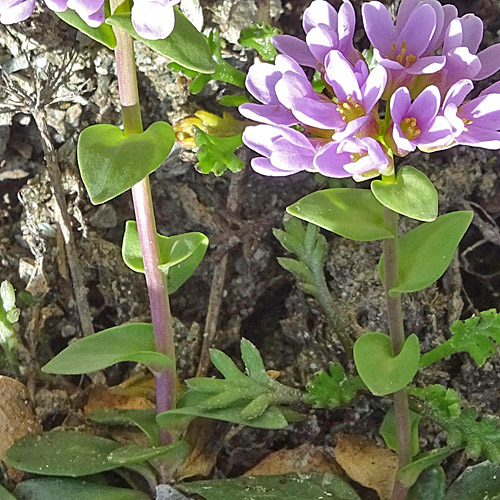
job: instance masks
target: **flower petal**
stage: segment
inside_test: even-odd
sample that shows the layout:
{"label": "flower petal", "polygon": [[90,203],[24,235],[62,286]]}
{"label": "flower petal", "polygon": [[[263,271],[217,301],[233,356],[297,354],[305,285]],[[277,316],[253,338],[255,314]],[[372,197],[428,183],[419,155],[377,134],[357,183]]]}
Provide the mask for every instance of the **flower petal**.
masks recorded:
{"label": "flower petal", "polygon": [[399,125],[402,120],[406,117],[411,105],[411,97],[408,88],[404,87],[399,87],[394,93],[391,98],[390,102],[390,106],[391,116],[395,124]]}
{"label": "flower petal", "polygon": [[333,28],[337,28],[338,17],[337,13],[333,6],[328,2],[324,0],[314,0],[309,7],[305,10],[303,18],[303,27],[306,34],[312,29],[316,27],[320,24],[325,24]]}
{"label": "flower petal", "polygon": [[273,44],[278,51],[293,58],[301,65],[315,68],[317,64],[317,61],[311,53],[305,41],[289,35],[277,35],[272,38]]}
{"label": "flower petal", "polygon": [[346,102],[348,97],[354,98],[358,103],[362,103],[362,94],[358,82],[351,65],[339,51],[332,50],[325,59],[325,64],[326,70],[325,77],[327,81],[332,87],[336,96],[340,102]]}
{"label": "flower petal", "polygon": [[314,166],[320,173],[328,177],[337,178],[349,177],[352,175],[344,170],[344,165],[352,161],[349,153],[342,153],[338,152],[339,145],[338,143],[330,142],[319,149],[314,159]]}
{"label": "flower petal", "polygon": [[460,113],[460,117],[465,118],[472,121],[474,126],[486,129],[495,130],[500,130],[500,95],[492,93],[490,94],[482,95],[475,99],[464,104]]}
{"label": "flower petal", "polygon": [[282,136],[282,129],[278,127],[266,125],[249,126],[244,130],[242,138],[245,145],[260,154],[266,156],[270,156],[273,149],[273,144],[278,138]]}
{"label": "flower petal", "polygon": [[363,21],[367,36],[373,46],[380,51],[383,56],[388,56],[391,52],[393,43],[396,39],[396,32],[392,18],[386,7],[381,3],[377,1],[371,1],[362,5],[362,11]]}
{"label": "flower petal", "polygon": [[292,175],[299,172],[301,170],[295,171],[285,170],[274,167],[271,162],[268,158],[259,157],[251,160],[251,166],[254,171],[259,174],[268,176],[279,177],[287,176]]}
{"label": "flower petal", "polygon": [[481,69],[474,79],[477,80],[481,80],[487,78],[497,72],[500,68],[500,43],[491,46],[482,51],[478,55],[482,65]]}
{"label": "flower petal", "polygon": [[327,26],[323,24],[320,24],[309,31],[306,37],[306,41],[310,51],[319,63],[323,64],[326,56],[330,50],[338,48],[339,43],[338,38],[338,34]]}
{"label": "flower petal", "polygon": [[483,38],[484,26],[483,21],[478,17],[473,14],[466,14],[461,18],[461,22],[463,31],[463,38],[462,45],[468,48],[472,54],[476,54],[479,47]]}
{"label": "flower petal", "polygon": [[414,75],[425,74],[433,74],[441,70],[445,66],[446,60],[446,56],[427,56],[419,59],[411,66],[407,68],[407,72]]}
{"label": "flower petal", "polygon": [[258,63],[253,65],[249,68],[246,80],[246,87],[251,94],[262,103],[267,104],[278,104],[275,89],[276,84],[282,77],[282,73],[276,69],[274,65],[266,63]]}
{"label": "flower petal", "polygon": [[337,105],[331,102],[321,101],[307,97],[303,97],[295,102],[295,107],[293,111],[294,116],[302,123],[311,127],[327,130],[336,129],[345,125],[337,109]]}
{"label": "flower petal", "polygon": [[436,30],[436,15],[434,10],[430,5],[422,4],[413,12],[398,37],[396,44],[399,49],[403,43],[406,43],[406,55],[412,55],[418,58],[425,52]]}
{"label": "flower petal", "polygon": [[367,79],[365,84],[362,89],[364,110],[368,115],[380,99],[385,90],[387,83],[387,71],[382,65],[378,65],[372,70]]}
{"label": "flower petal", "polygon": [[416,118],[419,126],[420,127],[434,120],[440,108],[441,100],[441,96],[438,87],[434,86],[429,86],[422,91],[416,98],[410,107],[407,114],[410,117]]}
{"label": "flower petal", "polygon": [[247,103],[240,105],[239,112],[248,119],[265,124],[272,125],[278,125],[289,126],[297,124],[299,122],[292,113],[292,112],[279,104],[264,105],[253,103]]}
{"label": "flower petal", "polygon": [[469,127],[464,133],[457,138],[457,143],[462,145],[485,148],[485,149],[496,150],[500,149],[500,132],[491,130],[480,129],[479,127]]}
{"label": "flower petal", "polygon": [[431,150],[436,150],[436,148],[443,149],[447,148],[454,140],[450,125],[445,117],[438,116],[427,130],[422,130],[422,132],[415,142],[418,144],[418,148],[424,151]]}
{"label": "flower petal", "polygon": [[462,79],[457,82],[451,87],[447,93],[443,103],[443,109],[446,109],[449,105],[454,104],[458,108],[463,102],[465,98],[472,90],[474,86],[471,80],[467,79]]}
{"label": "flower petal", "polygon": [[24,0],[16,5],[4,7],[0,13],[0,23],[5,24],[14,24],[22,21],[30,17],[34,9],[35,0]]}
{"label": "flower petal", "polygon": [[173,8],[174,4],[178,3],[181,0],[137,0],[131,9],[132,21],[134,28],[141,37],[152,40],[163,39],[170,35],[174,27],[175,21],[175,14]]}

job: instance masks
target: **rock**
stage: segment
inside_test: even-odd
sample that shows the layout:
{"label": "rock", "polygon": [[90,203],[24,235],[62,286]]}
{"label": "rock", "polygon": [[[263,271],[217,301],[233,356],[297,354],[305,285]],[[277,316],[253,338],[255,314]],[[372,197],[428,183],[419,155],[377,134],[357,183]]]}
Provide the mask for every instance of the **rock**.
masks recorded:
{"label": "rock", "polygon": [[159,485],[156,489],[156,500],[187,500],[189,499],[170,485]]}

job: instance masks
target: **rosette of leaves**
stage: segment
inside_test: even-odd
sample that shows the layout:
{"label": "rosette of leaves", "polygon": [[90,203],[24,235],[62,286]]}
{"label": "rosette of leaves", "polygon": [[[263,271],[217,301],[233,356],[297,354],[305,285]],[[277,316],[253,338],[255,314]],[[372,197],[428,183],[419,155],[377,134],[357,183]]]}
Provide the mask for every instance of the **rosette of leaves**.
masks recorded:
{"label": "rosette of leaves", "polygon": [[270,429],[285,428],[289,422],[300,420],[300,415],[288,407],[301,403],[303,395],[300,391],[280,384],[267,373],[260,354],[255,346],[245,338],[241,342],[241,354],[246,369],[243,373],[227,354],[215,349],[211,350],[210,357],[213,364],[225,378],[193,378],[186,381],[187,390],[181,399],[176,409],[161,414],[156,418],[161,427],[186,426],[194,417],[206,417],[249,426]]}

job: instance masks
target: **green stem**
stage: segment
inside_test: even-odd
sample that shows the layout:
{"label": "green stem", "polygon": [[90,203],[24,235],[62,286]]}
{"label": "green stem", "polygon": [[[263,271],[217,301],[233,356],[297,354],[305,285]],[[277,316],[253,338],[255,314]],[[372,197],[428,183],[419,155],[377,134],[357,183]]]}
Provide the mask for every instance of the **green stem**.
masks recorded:
{"label": "green stem", "polygon": [[449,340],[442,344],[441,344],[427,353],[423,354],[420,360],[420,368],[424,368],[440,360],[449,356],[454,353],[453,349],[450,349],[450,344]]}
{"label": "green stem", "polygon": [[[398,355],[401,351],[405,341],[401,295],[394,297],[390,296],[390,290],[397,284],[398,274],[398,262],[397,247],[398,241],[397,237],[384,240],[385,286],[385,293],[389,327],[392,343],[393,355]],[[394,404],[399,446],[398,456],[400,469],[409,464],[412,460],[411,437],[410,419],[407,390],[403,389],[394,394]],[[394,234],[398,234],[398,214],[385,207],[384,212],[385,223],[394,230]],[[405,500],[407,496],[407,489],[400,482],[396,481],[393,492],[392,500]]]}
{"label": "green stem", "polygon": [[[147,177],[132,188],[132,193],[136,218],[144,265],[146,281],[150,303],[152,321],[154,328],[157,351],[166,355],[174,362],[174,366],[155,374],[156,388],[156,402],[157,412],[161,413],[174,407],[175,354],[174,335],[170,310],[166,279],[166,275],[159,269],[159,253],[155,219],[149,178]],[[143,132],[138,90],[135,58],[132,38],[123,29],[113,27],[117,41],[115,53],[124,131],[126,135],[136,134]],[[164,444],[171,442],[171,435],[167,432],[161,432],[160,441]],[[122,0],[111,0],[111,9],[113,13],[122,4]]]}

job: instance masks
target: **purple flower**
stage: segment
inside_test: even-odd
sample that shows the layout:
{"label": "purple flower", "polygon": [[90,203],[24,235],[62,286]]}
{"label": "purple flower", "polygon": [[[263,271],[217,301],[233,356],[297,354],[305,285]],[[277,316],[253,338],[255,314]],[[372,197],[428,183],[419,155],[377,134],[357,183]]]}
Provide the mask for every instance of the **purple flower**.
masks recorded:
{"label": "purple flower", "polygon": [[306,42],[288,35],[278,35],[273,38],[273,43],[280,52],[293,58],[300,64],[322,70],[326,56],[330,50],[339,50],[353,64],[360,59],[360,54],[353,48],[353,38],[356,22],[354,9],[349,0],[345,0],[341,6],[338,13],[329,2],[322,0],[314,0],[304,13],[303,26],[306,36]]}
{"label": "purple flower", "polygon": [[152,40],[163,39],[169,36],[174,29],[175,19],[174,5],[178,4],[181,0],[135,0],[132,9],[132,22],[135,29],[141,37]]}
{"label": "purple flower", "polygon": [[353,176],[354,180],[360,181],[377,176],[392,169],[392,163],[382,145],[374,139],[369,137],[362,138],[349,138],[339,143],[333,142],[328,143],[320,148],[314,160],[314,165],[319,173],[329,177],[340,178]]}
{"label": "purple flower", "polygon": [[378,111],[377,106],[387,84],[387,73],[383,66],[379,65],[370,72],[362,60],[353,68],[341,53],[337,51],[331,51],[325,60],[326,66],[325,79],[332,88],[338,102],[337,111],[343,123],[333,138],[339,141],[356,133],[367,123],[373,110]]}
{"label": "purple flower", "polygon": [[259,125],[246,128],[243,134],[243,141],[247,146],[263,156],[251,160],[251,166],[258,173],[269,176],[284,176],[291,175],[304,170],[310,170],[314,168],[313,160],[320,144],[320,140],[310,140],[302,133],[291,128],[279,126]]}
{"label": "purple flower", "polygon": [[472,88],[472,82],[466,80],[457,83],[449,91],[444,103],[444,114],[450,123],[457,144],[472,146],[495,150],[500,148],[500,81],[486,89],[476,98],[462,104],[464,98]]}
{"label": "purple flower", "polygon": [[478,53],[478,50],[483,37],[484,26],[482,20],[478,17],[472,14],[468,14],[460,18],[452,20],[447,30],[444,38],[443,53],[447,57],[447,62],[444,69],[446,70],[448,79],[451,77],[454,78],[453,83],[461,79],[467,78],[477,80],[481,80],[487,78],[500,69],[500,44],[493,45]]}
{"label": "purple flower", "polygon": [[446,61],[445,56],[434,56],[428,55],[439,41],[445,20],[444,12],[437,7],[438,2],[416,2],[412,0],[406,0],[401,6],[396,27],[388,10],[383,4],[377,1],[373,1],[363,4],[362,11],[365,29],[369,39],[376,50],[375,54],[380,63],[390,70],[403,72],[411,75],[432,74],[442,69]]}
{"label": "purple flower", "polygon": [[0,23],[5,24],[13,24],[29,18],[33,11],[35,3],[35,0],[0,0]]}
{"label": "purple flower", "polygon": [[391,116],[394,123],[392,132],[398,155],[403,155],[418,148],[424,151],[448,148],[453,142],[453,137],[450,125],[445,117],[438,114],[441,103],[440,90],[435,86],[428,86],[412,103],[409,90],[405,87],[398,88],[391,98],[390,103]]}
{"label": "purple flower", "polygon": [[255,121],[273,125],[293,125],[298,123],[298,120],[294,117],[289,108],[283,105],[278,98],[276,91],[276,85],[283,77],[287,73],[291,79],[295,76],[302,86],[309,85],[311,93],[315,93],[308,81],[306,76],[301,67],[290,57],[283,55],[278,55],[274,65],[266,63],[256,64],[250,67],[246,80],[246,86],[249,92],[258,100],[264,104],[247,103],[240,106],[239,109],[240,113],[247,118]]}

